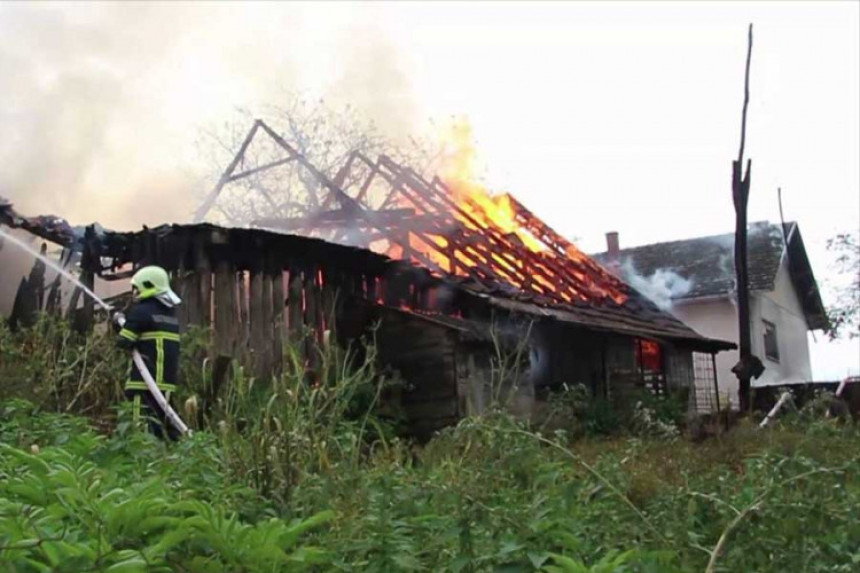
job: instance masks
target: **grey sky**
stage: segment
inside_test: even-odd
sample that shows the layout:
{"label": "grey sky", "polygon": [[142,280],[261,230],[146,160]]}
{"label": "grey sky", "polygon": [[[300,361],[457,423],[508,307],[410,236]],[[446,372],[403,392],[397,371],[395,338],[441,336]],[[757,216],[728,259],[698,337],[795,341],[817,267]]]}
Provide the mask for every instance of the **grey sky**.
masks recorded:
{"label": "grey sky", "polygon": [[[278,4],[0,5],[0,70],[5,88],[0,97],[0,117],[8,134],[0,144],[0,194],[9,196],[29,212],[55,211],[77,221],[99,218],[107,225],[128,226],[187,218],[200,182],[194,178],[196,128],[232,118],[233,107],[273,103],[286,90],[300,90],[338,102],[351,102],[397,136],[428,129],[428,120],[458,115],[471,121],[490,188],[511,192],[563,234],[579,238],[584,251],[602,250],[604,231],[619,230],[623,246],[730,231],[734,221],[729,189],[731,159],[737,155],[746,25],[756,24],[747,151],[753,162],[750,220],[779,220],[775,189],[782,186],[786,217],[799,222],[820,284],[832,280],[824,241],[837,232],[860,228],[860,45],[860,2],[679,3],[481,3]],[[813,346],[815,375],[836,376],[860,367],[860,349],[856,342]]]}

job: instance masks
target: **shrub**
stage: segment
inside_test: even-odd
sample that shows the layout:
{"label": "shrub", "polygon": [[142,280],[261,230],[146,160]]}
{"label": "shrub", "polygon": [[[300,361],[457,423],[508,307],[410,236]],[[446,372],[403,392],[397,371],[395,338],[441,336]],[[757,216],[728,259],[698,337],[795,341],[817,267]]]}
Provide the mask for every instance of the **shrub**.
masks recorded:
{"label": "shrub", "polygon": [[[857,427],[808,414],[780,417],[763,430],[746,423],[719,437],[696,444],[651,433],[676,422],[677,411],[665,400],[636,399],[647,423],[573,387],[552,402],[566,426],[535,428],[497,408],[442,431],[422,448],[396,436],[377,408],[388,383],[373,369],[373,345],[361,359],[334,349],[321,349],[321,376],[309,383],[300,354],[288,345],[282,374],[272,381],[252,379],[236,364],[223,389],[212,388],[208,361],[204,369],[205,332],[188,344],[183,367],[189,391],[200,397],[201,413],[194,436],[166,445],[130,425],[125,404],[94,419],[109,422],[109,435],[93,428],[90,420],[70,415],[60,400],[86,386],[57,382],[65,368],[42,368],[49,375],[34,379],[35,364],[21,352],[25,346],[47,355],[46,344],[62,340],[60,329],[0,334],[4,395],[34,395],[44,402],[0,401],[0,571],[288,571],[308,569],[352,571],[611,571],[615,572],[730,571],[853,571],[860,562],[860,489]],[[72,408],[96,416],[108,398],[86,390]],[[101,381],[109,365],[98,362],[123,358],[95,357],[71,370]],[[70,349],[103,342],[76,340],[53,357],[74,358]],[[64,389],[58,394],[29,384]]]}

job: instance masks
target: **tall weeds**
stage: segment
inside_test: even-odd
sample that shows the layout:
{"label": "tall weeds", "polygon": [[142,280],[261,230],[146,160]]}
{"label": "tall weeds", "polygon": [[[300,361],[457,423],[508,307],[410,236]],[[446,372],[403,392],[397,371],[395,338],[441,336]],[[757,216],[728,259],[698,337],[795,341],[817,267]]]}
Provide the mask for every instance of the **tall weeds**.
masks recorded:
{"label": "tall weeds", "polygon": [[[116,382],[124,379],[126,359],[113,351],[104,333],[77,340],[61,325],[44,323],[13,335],[0,327],[0,387],[6,400],[0,410],[0,571],[82,570],[107,571],[290,571],[303,569],[353,571],[572,571],[576,572],[717,571],[854,571],[860,561],[860,460],[857,428],[803,413],[777,420],[764,431],[750,425],[697,445],[656,431],[650,418],[636,421],[645,432],[596,437],[588,417],[598,408],[580,388],[572,388],[554,402],[556,420],[577,416],[577,424],[535,427],[506,413],[503,407],[517,383],[519,361],[500,355],[493,385],[496,405],[441,432],[422,448],[398,437],[380,406],[390,382],[377,374],[372,340],[359,353],[326,346],[316,350],[319,376],[309,383],[302,345],[286,345],[280,375],[270,380],[254,379],[235,363],[223,384],[216,389],[204,331],[187,335],[182,368],[186,384],[180,401],[197,396],[194,437],[169,446],[133,429],[122,406],[112,414]],[[86,420],[65,414],[65,409],[101,420],[109,412],[110,436],[91,431]],[[664,422],[678,415],[671,406],[643,401]],[[7,400],[12,395],[28,397],[38,405]]]}
{"label": "tall weeds", "polygon": [[291,489],[307,476],[330,471],[347,472],[356,470],[363,451],[367,450],[368,425],[377,440],[385,442],[386,434],[380,421],[372,414],[387,381],[376,374],[375,366],[376,354],[372,344],[367,345],[361,357],[356,353],[329,346],[318,349],[318,377],[316,383],[308,384],[305,358],[295,344],[285,346],[283,372],[270,380],[260,380],[247,376],[241,366],[234,364],[232,379],[217,399],[206,424],[219,435],[231,473],[255,487],[262,494],[282,504],[288,503]]}
{"label": "tall weeds", "polygon": [[23,397],[41,405],[45,409],[58,412],[71,412],[88,416],[96,420],[108,420],[117,401],[122,395],[122,388],[128,372],[128,363],[115,347],[113,334],[103,327],[88,336],[83,336],[72,331],[67,322],[42,314],[34,325],[12,334],[4,320],[0,322],[0,393],[0,400],[16,397]]}

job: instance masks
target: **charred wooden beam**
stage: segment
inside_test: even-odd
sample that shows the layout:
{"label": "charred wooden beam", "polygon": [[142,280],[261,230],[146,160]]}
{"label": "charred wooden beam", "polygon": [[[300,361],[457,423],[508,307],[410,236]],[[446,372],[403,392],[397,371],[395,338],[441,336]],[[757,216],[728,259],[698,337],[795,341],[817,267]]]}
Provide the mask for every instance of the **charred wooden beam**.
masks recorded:
{"label": "charred wooden beam", "polygon": [[269,170],[289,163],[296,159],[293,157],[288,157],[276,161],[270,162],[252,169],[247,170],[240,173],[231,175],[227,179],[227,183],[232,182],[246,178],[261,172]]}
{"label": "charred wooden beam", "polygon": [[[353,151],[349,155],[346,161],[337,172],[333,180],[334,185],[342,189],[344,184],[351,171],[352,166],[356,158],[357,151]],[[334,193],[328,192],[320,204],[320,209],[326,209],[334,197]],[[357,198],[357,202],[361,202],[361,198]]]}
{"label": "charred wooden beam", "polygon": [[[573,244],[555,231],[509,194],[506,194],[507,199],[513,210],[516,222],[559,255],[568,260],[571,256],[571,251],[579,253],[579,249]],[[585,272],[590,280],[599,284],[608,282],[621,290],[625,287],[622,283],[590,258],[583,255],[582,260],[575,261],[577,267]]]}
{"label": "charred wooden beam", "polygon": [[225,185],[227,184],[235,169],[243,159],[246,151],[261,125],[261,120],[256,120],[249,131],[234,158],[222,174],[215,186],[197,210],[194,217],[194,222],[201,222],[211,209]]}

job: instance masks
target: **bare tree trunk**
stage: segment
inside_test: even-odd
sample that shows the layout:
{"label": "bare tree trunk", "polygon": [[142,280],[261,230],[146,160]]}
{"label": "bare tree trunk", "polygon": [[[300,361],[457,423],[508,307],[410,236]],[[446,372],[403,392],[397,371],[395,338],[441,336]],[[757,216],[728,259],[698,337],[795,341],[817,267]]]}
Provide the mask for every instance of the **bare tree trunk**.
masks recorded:
{"label": "bare tree trunk", "polygon": [[747,160],[746,174],[742,173],[745,142],[747,110],[749,101],[749,78],[752,44],[752,24],[750,24],[748,35],[748,50],[746,62],[744,104],[743,104],[741,137],[738,159],[733,162],[732,179],[732,193],[736,216],[735,247],[735,260],[739,333],[739,345],[740,361],[732,369],[739,381],[739,403],[741,412],[749,411],[752,404],[751,395],[751,378],[759,376],[763,370],[762,363],[751,353],[751,334],[747,250],[747,209],[750,185],[751,160]]}

